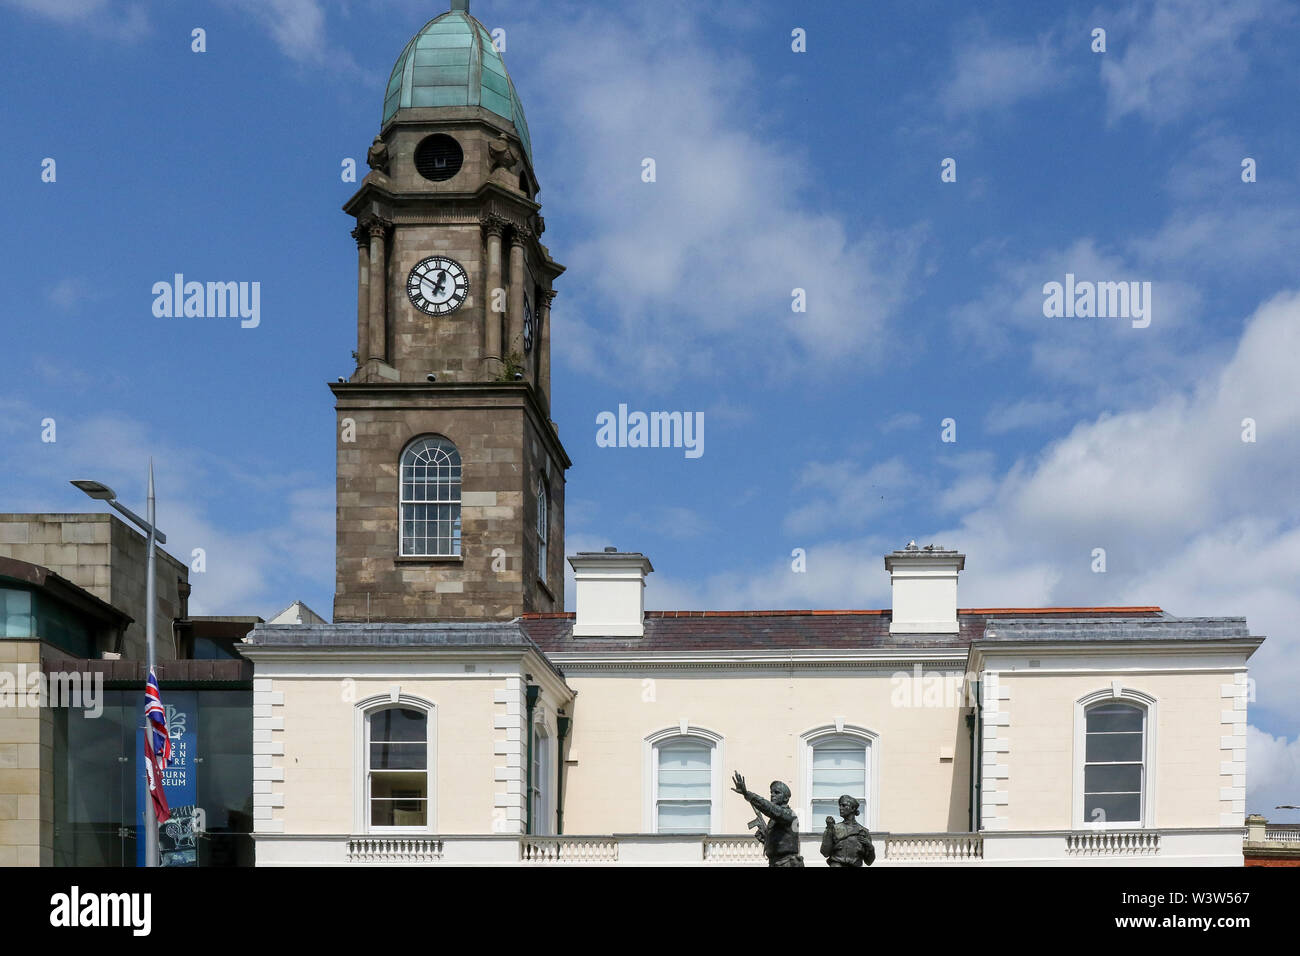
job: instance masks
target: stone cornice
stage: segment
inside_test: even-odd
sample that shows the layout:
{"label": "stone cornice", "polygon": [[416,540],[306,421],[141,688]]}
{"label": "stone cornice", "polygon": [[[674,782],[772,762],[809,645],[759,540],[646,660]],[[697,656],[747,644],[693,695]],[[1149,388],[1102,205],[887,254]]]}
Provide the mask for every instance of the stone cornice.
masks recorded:
{"label": "stone cornice", "polygon": [[[1245,666],[1247,660],[1264,641],[1263,637],[1239,637],[1203,640],[1193,639],[1156,640],[1140,639],[1089,641],[1084,634],[1076,641],[1060,642],[995,640],[991,641],[972,641],[969,656],[971,670],[981,670],[989,658],[1030,656],[1039,659],[1067,656],[1082,656],[1100,661],[1118,656],[1138,656],[1159,659],[1196,654],[1228,658],[1241,661],[1233,666]],[[1049,668],[1035,669],[1016,673],[1038,673]]]}
{"label": "stone cornice", "polygon": [[328,384],[336,399],[336,409],[375,408],[449,409],[521,407],[531,420],[536,431],[565,469],[572,467],[572,462],[540,403],[537,392],[529,381],[515,382],[479,382],[439,383],[384,382],[369,383],[333,382]]}
{"label": "stone cornice", "polygon": [[678,670],[731,671],[743,669],[808,670],[844,669],[889,670],[910,669],[918,665],[925,669],[961,673],[965,665],[964,651],[955,650],[950,655],[931,651],[881,655],[877,650],[854,653],[835,652],[787,654],[742,652],[654,652],[616,651],[597,653],[587,650],[575,652],[550,651],[547,656],[568,673],[595,671],[635,671],[646,668]]}

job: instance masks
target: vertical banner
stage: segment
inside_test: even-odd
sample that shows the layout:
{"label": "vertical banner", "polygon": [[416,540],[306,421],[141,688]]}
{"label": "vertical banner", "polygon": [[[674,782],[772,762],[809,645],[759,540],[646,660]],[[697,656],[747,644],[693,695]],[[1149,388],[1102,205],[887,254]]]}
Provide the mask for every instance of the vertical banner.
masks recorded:
{"label": "vertical banner", "polygon": [[[197,805],[196,759],[198,711],[197,692],[168,690],[163,687],[162,694],[172,748],[172,761],[162,772],[163,790],[171,809],[171,820],[159,826],[159,846],[162,866],[197,866],[197,835],[194,829]],[[137,866],[144,866],[146,843],[144,829],[148,796],[145,784],[144,749],[144,729],[137,730],[136,818],[137,822],[136,857]]]}

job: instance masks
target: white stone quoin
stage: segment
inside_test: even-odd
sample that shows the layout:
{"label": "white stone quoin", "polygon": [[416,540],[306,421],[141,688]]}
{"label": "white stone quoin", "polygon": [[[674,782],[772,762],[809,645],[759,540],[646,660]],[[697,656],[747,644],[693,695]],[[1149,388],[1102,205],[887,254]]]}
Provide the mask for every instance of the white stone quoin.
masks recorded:
{"label": "white stone quoin", "polygon": [[574,637],[640,637],[644,635],[644,596],[645,576],[654,570],[649,559],[639,553],[625,553],[608,549],[604,552],[581,552],[567,559],[575,572],[575,620],[573,631]]}
{"label": "white stone quoin", "polygon": [[892,606],[890,633],[957,633],[957,575],[964,567],[965,555],[953,550],[945,550],[934,545],[919,549],[913,541],[904,549],[895,551],[885,556],[885,567],[891,574]]}

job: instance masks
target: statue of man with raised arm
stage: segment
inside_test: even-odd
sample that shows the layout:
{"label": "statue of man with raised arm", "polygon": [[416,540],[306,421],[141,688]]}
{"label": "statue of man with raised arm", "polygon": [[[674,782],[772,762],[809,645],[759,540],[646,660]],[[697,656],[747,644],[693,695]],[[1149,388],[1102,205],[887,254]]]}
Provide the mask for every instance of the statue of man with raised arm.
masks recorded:
{"label": "statue of man with raised arm", "polygon": [[[745,797],[757,814],[750,826],[756,830],[756,836],[764,845],[764,851],[770,867],[804,867],[804,861],[799,852],[798,826],[796,814],[789,806],[791,792],[788,786],[780,781],[773,781],[770,786],[770,800],[747,790],[743,776],[737,772],[733,775],[733,790]],[[768,818],[767,822],[762,821],[765,814]]]}

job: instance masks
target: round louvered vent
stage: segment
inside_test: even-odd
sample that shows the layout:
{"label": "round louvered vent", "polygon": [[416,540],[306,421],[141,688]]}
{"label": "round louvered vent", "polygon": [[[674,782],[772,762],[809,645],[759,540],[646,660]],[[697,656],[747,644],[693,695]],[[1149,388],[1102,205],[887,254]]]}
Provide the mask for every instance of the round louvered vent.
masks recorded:
{"label": "round louvered vent", "polygon": [[463,160],[463,151],[454,138],[444,134],[435,134],[426,138],[417,146],[414,158],[417,171],[424,177],[432,181],[444,181],[449,179],[460,170]]}

